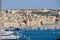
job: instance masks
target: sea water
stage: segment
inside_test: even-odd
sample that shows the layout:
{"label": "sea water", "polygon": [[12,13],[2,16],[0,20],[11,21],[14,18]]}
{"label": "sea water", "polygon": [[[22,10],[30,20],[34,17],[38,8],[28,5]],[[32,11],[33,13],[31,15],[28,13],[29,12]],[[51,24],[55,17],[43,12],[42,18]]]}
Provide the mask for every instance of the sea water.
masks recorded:
{"label": "sea water", "polygon": [[[56,40],[56,38],[60,38],[60,30],[21,30],[16,32],[20,32],[18,33],[23,34],[25,36],[31,38],[28,40]],[[26,40],[26,39],[22,37],[23,38],[19,38],[19,40]]]}

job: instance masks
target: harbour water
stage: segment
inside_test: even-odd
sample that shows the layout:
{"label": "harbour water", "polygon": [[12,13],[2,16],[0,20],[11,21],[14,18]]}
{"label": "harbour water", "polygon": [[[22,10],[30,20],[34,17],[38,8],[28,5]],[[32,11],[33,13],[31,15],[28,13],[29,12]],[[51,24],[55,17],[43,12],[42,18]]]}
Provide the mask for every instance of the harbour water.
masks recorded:
{"label": "harbour water", "polygon": [[23,34],[25,38],[26,37],[30,39],[20,38],[17,40],[57,40],[55,39],[60,38],[60,30],[54,30],[56,29],[52,30],[54,29],[50,30],[51,29],[47,30],[24,30],[16,31],[20,34]]}

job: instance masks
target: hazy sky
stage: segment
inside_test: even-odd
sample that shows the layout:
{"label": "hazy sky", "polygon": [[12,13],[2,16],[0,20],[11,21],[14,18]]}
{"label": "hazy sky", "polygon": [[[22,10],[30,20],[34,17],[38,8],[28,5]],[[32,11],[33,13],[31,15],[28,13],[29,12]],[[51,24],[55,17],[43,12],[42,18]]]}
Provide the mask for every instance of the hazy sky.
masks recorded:
{"label": "hazy sky", "polygon": [[60,8],[60,0],[2,0],[2,9],[15,9],[28,8],[54,8],[55,9]]}

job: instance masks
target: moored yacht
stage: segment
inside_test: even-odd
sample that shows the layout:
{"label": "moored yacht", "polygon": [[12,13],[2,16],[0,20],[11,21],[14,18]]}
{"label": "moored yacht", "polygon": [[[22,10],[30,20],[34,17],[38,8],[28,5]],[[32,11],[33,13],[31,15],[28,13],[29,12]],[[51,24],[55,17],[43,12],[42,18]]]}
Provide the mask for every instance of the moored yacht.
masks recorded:
{"label": "moored yacht", "polygon": [[4,35],[6,36],[1,36],[1,40],[18,40],[19,38],[19,36],[11,35]]}
{"label": "moored yacht", "polygon": [[14,32],[12,31],[6,31],[2,30],[0,34],[1,35],[0,39],[1,37],[1,40],[17,40],[21,37],[18,35],[13,35]]}

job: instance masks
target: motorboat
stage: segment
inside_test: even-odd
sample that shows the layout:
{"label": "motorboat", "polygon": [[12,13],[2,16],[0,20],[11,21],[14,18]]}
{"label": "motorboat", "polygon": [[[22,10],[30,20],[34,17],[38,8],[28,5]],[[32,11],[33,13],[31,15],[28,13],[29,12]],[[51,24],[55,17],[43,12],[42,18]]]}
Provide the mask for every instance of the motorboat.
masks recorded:
{"label": "motorboat", "polygon": [[12,31],[6,31],[2,30],[0,34],[1,36],[0,35],[1,40],[17,40],[21,37],[18,35],[13,35],[14,32]]}
{"label": "motorboat", "polygon": [[11,35],[15,32],[11,31],[3,31],[2,30],[1,35]]}
{"label": "motorboat", "polygon": [[1,36],[1,40],[17,40],[21,37],[20,36],[10,35],[4,35],[6,36]]}

